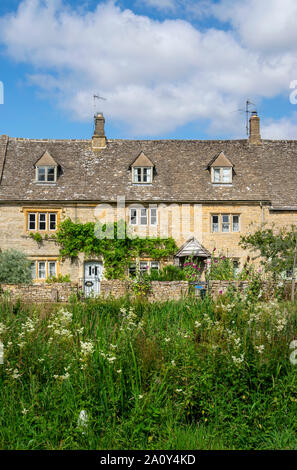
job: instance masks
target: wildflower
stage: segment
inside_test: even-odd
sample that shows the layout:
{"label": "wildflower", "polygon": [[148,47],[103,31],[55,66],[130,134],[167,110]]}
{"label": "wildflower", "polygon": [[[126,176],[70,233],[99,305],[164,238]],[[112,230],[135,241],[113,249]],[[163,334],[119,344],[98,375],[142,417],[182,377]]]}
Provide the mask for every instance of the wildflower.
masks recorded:
{"label": "wildflower", "polygon": [[255,346],[255,348],[258,352],[259,353],[261,354],[264,350],[264,345],[258,345],[260,346]]}
{"label": "wildflower", "polygon": [[28,413],[29,411],[29,410],[24,408],[22,411],[23,416],[24,415]]}
{"label": "wildflower", "polygon": [[0,334],[2,334],[6,332],[9,328],[7,326],[0,322]]}
{"label": "wildflower", "polygon": [[110,344],[110,347],[113,349],[115,349],[119,346],[111,344]]}
{"label": "wildflower", "polygon": [[122,373],[122,370],[120,369],[118,370],[117,371],[118,374]]}
{"label": "wildflower", "polygon": [[241,364],[244,360],[244,356],[242,353],[239,357],[233,356],[231,356],[234,363],[237,364]]}
{"label": "wildflower", "polygon": [[94,349],[93,343],[90,341],[88,342],[81,342],[81,351],[83,355],[88,355],[92,353]]}
{"label": "wildflower", "polygon": [[143,397],[143,395],[139,395],[139,397],[137,398],[142,399]]}
{"label": "wildflower", "polygon": [[221,291],[220,289],[219,294],[222,295],[223,293],[222,289]]}
{"label": "wildflower", "polygon": [[198,328],[201,326],[201,323],[197,321],[195,321],[195,327]]}
{"label": "wildflower", "polygon": [[108,357],[107,360],[111,363],[116,360],[116,357],[114,356],[112,357]]}
{"label": "wildflower", "polygon": [[170,338],[165,338],[164,341],[166,342],[170,342]]}
{"label": "wildflower", "polygon": [[[81,412],[80,412],[77,424],[79,428],[87,428],[88,424],[89,417],[88,416],[87,412],[85,410],[81,410]],[[84,430],[82,433],[85,434]]]}
{"label": "wildflower", "polygon": [[13,374],[12,372],[12,377],[15,379],[19,378],[20,376],[18,369],[14,369]]}
{"label": "wildflower", "polygon": [[176,364],[174,360],[171,361],[172,366],[176,366]]}
{"label": "wildflower", "polygon": [[180,389],[177,389],[175,391],[178,393],[180,393],[184,390]]}

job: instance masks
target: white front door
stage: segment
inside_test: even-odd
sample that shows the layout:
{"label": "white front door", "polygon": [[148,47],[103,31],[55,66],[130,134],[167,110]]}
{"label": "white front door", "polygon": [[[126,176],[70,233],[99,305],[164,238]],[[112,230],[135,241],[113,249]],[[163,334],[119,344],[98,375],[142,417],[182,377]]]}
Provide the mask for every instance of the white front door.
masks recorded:
{"label": "white front door", "polygon": [[84,291],[86,296],[88,296],[95,295],[93,296],[99,295],[100,291],[100,283],[102,276],[102,263],[98,262],[86,262],[85,264],[84,287]]}

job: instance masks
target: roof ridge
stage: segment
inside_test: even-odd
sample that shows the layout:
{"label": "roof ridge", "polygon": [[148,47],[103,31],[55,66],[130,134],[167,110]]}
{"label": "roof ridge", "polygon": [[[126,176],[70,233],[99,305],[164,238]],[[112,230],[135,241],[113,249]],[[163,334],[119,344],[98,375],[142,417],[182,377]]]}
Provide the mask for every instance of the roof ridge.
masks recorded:
{"label": "roof ridge", "polygon": [[91,143],[91,139],[38,139],[34,138],[34,139],[29,138],[13,137],[9,137],[9,140],[12,141],[21,141],[40,142],[48,142],[52,143],[59,142],[86,142]]}
{"label": "roof ridge", "polygon": [[5,162],[6,160],[7,149],[9,138],[7,135],[3,135],[1,136],[0,147],[0,184],[1,186],[3,174]]}

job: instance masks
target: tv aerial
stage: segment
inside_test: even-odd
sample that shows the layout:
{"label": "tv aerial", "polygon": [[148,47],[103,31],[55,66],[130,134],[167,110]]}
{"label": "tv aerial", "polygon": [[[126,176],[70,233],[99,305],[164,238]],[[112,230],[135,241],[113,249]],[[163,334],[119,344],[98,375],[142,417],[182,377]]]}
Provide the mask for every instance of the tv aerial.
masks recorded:
{"label": "tv aerial", "polygon": [[[240,112],[244,112],[246,115],[246,134],[249,135],[249,115],[255,113],[256,111],[256,105],[253,103],[248,99],[246,101],[246,105],[245,109],[239,109],[236,111]],[[254,110],[253,108],[251,111],[250,106],[254,106]]]}
{"label": "tv aerial", "polygon": [[99,100],[97,101],[101,100],[106,101],[106,98],[103,97],[98,94],[94,93],[93,96],[94,112],[95,115],[96,113],[96,100]]}

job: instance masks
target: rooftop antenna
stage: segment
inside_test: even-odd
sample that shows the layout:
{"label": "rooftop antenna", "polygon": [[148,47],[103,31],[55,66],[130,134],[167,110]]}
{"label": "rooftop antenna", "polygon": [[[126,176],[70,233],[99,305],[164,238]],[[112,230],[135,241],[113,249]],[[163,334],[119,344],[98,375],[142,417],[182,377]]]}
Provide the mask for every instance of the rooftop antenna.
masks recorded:
{"label": "rooftop antenna", "polygon": [[96,100],[102,100],[106,101],[106,98],[102,97],[98,94],[94,93],[93,95],[94,107],[94,116],[96,113]]}
{"label": "rooftop antenna", "polygon": [[[245,109],[239,109],[236,111],[243,112],[246,114],[246,131],[247,137],[249,134],[249,115],[256,112],[256,105],[253,103],[248,99],[246,101],[246,105]],[[255,107],[253,110],[250,110],[250,107],[251,105]]]}

